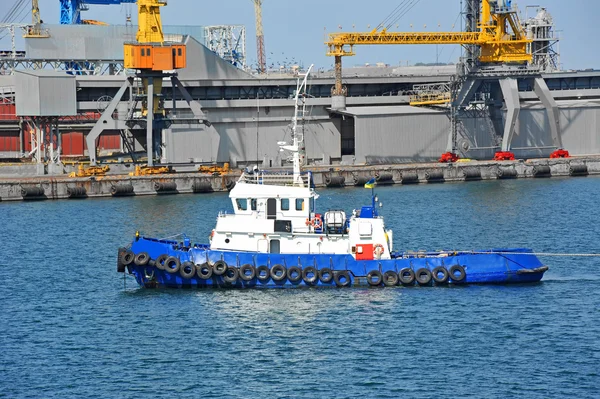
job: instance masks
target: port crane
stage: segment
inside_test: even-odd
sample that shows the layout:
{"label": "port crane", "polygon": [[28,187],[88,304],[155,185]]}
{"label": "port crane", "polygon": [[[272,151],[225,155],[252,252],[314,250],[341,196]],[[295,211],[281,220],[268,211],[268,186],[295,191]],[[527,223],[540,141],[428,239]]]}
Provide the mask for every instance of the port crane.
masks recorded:
{"label": "port crane", "polygon": [[88,10],[88,5],[115,5],[131,3],[136,3],[136,0],[60,0],[60,24],[80,24],[88,22],[90,20],[82,20],[80,12]]}
{"label": "port crane", "polygon": [[[136,71],[134,75],[127,78],[86,138],[90,156],[90,165],[97,166],[96,141],[102,132],[107,129],[120,131],[127,149],[133,155],[133,151],[129,142],[131,138],[126,136],[123,132],[146,131],[145,142],[147,156],[147,166],[142,169],[142,174],[164,173],[169,169],[165,167],[155,167],[155,161],[161,159],[161,139],[162,131],[175,123],[198,123],[210,126],[198,102],[194,101],[177,76],[176,70],[186,68],[186,45],[182,42],[165,42],[160,13],[160,7],[167,5],[165,0],[137,0],[138,14],[138,29],[135,42],[124,43],[124,62],[125,68]],[[173,90],[177,89],[191,110],[194,116],[190,119],[171,118],[164,108],[162,93],[163,79],[170,79]],[[127,92],[129,92],[128,110],[124,118],[117,110],[120,102]],[[173,98],[173,110],[176,110],[176,97],[174,93]],[[141,83],[141,87],[135,84],[136,80]],[[141,101],[141,107],[137,106]]]}
{"label": "port crane", "polygon": [[528,77],[534,79],[534,90],[546,108],[550,116],[553,141],[556,148],[562,148],[558,108],[541,76],[539,69],[528,64],[533,60],[528,45],[533,41],[527,37],[518,17],[517,9],[512,4],[512,0],[466,0],[466,32],[390,32],[385,28],[377,28],[369,32],[345,32],[331,33],[325,43],[328,49],[327,55],[335,57],[334,70],[336,83],[332,89],[332,109],[344,109],[346,92],[342,79],[342,57],[355,55],[355,46],[364,45],[457,44],[467,48],[467,56],[462,69],[449,87],[450,92],[440,91],[433,92],[426,90],[411,97],[411,105],[425,106],[450,103],[451,133],[448,142],[447,153],[442,156],[443,161],[456,161],[458,127],[461,110],[466,109],[475,93],[485,81],[493,80],[499,85],[507,107],[507,119],[504,129],[501,150],[496,153],[496,158],[509,158],[514,156],[509,150],[520,110],[517,78]]}

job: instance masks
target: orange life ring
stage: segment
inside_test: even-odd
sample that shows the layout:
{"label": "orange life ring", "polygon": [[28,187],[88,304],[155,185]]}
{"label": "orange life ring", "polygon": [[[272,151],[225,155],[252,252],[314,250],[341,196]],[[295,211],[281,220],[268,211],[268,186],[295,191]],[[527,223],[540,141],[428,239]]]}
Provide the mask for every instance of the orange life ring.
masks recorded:
{"label": "orange life ring", "polygon": [[313,225],[315,229],[321,229],[323,226],[323,222],[321,218],[322,217],[316,216],[313,221]]}
{"label": "orange life ring", "polygon": [[[385,252],[384,246],[381,244],[375,244],[373,247],[373,251],[374,257],[378,257],[376,256],[381,255]],[[381,248],[381,250],[379,254],[378,253],[378,249]]]}

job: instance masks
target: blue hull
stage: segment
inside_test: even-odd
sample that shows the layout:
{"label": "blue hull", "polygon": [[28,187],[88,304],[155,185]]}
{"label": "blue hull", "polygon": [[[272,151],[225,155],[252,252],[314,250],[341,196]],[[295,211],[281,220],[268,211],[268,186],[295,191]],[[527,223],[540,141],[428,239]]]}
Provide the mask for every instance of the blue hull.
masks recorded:
{"label": "blue hull", "polygon": [[[477,252],[436,252],[415,254],[397,253],[393,259],[365,261],[354,259],[351,255],[283,254],[254,253],[210,250],[207,245],[194,245],[186,248],[181,242],[140,237],[132,243],[130,254],[148,253],[150,260],[139,265],[129,259],[123,264],[119,255],[120,272],[125,269],[134,276],[139,285],[145,287],[166,287],[177,288],[188,287],[273,288],[286,288],[300,286],[351,286],[485,284],[531,283],[540,281],[547,269],[529,249],[499,249]],[[280,274],[270,278],[268,273],[259,278],[250,274],[248,282],[235,275],[243,264],[249,273],[262,265],[263,271],[276,265],[292,273],[282,279]],[[208,279],[201,278],[198,273],[190,274],[192,267],[212,265],[219,261],[232,269],[229,276],[212,274]],[[187,261],[188,266],[184,273],[183,267],[172,268],[157,267],[155,260],[163,254],[178,259],[182,265]],[[411,282],[410,270],[418,275]],[[313,271],[301,278],[304,269]],[[427,279],[427,270],[431,275]],[[396,280],[400,272],[400,279]]]}

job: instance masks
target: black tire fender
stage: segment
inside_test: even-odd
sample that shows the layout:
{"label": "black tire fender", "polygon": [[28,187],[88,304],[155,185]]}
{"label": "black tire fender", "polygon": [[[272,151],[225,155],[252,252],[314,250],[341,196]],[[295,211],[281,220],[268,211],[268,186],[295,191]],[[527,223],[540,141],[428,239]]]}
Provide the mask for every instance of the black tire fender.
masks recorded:
{"label": "black tire fender", "polygon": [[239,277],[239,272],[237,268],[232,266],[229,266],[226,271],[222,276],[223,279],[225,283],[230,284],[235,284],[237,281]]}
{"label": "black tire fender", "polygon": [[310,266],[303,269],[302,274],[303,281],[308,285],[312,285],[317,283],[319,278],[319,273],[314,267]]}
{"label": "black tire fender", "polygon": [[213,269],[213,273],[218,276],[221,276],[225,274],[228,269],[228,266],[226,262],[222,260],[219,260],[214,263],[212,267]]}
{"label": "black tire fender", "polygon": [[161,270],[165,270],[165,264],[164,266],[165,261],[170,257],[166,254],[164,254],[159,256],[158,256],[156,260],[155,261],[155,265],[157,269]]}
{"label": "black tire fender", "polygon": [[333,279],[337,287],[348,287],[350,286],[352,282],[350,277],[350,273],[346,270],[340,270],[342,271],[338,271],[333,274]]}
{"label": "black tire fender", "polygon": [[432,277],[435,283],[438,284],[445,284],[448,282],[449,278],[449,273],[447,269],[446,271],[446,268],[442,266],[437,266],[439,267],[435,267],[432,271]]}
{"label": "black tire fender", "polygon": [[415,278],[418,284],[423,286],[424,285],[429,285],[432,279],[432,274],[430,270],[426,268],[419,268],[415,273]]}
{"label": "black tire fender", "polygon": [[463,282],[466,278],[466,272],[464,268],[460,265],[454,265],[450,267],[449,272],[449,276],[452,280],[453,282],[458,283]]}
{"label": "black tire fender", "polygon": [[196,270],[195,265],[192,263],[194,262],[186,261],[181,264],[181,265],[179,269],[179,272],[182,278],[186,279],[190,279],[194,277],[196,274]]}
{"label": "black tire fender", "polygon": [[181,264],[178,258],[174,257],[175,256],[170,256],[165,260],[164,264],[164,268],[167,272],[172,274],[176,273],[180,270]]}
{"label": "black tire fender", "polygon": [[269,267],[265,265],[260,265],[256,270],[256,276],[258,280],[259,281],[265,283],[269,281],[271,277]]}
{"label": "black tire fender", "polygon": [[400,282],[404,285],[413,285],[415,281],[415,272],[410,268],[405,268],[401,269],[399,273],[398,272]]}
{"label": "black tire fender", "polygon": [[386,287],[390,287],[397,286],[399,283],[399,277],[397,273],[393,270],[389,270],[383,273],[383,283]]}
{"label": "black tire fender", "polygon": [[368,284],[371,286],[379,286],[382,284],[383,280],[383,276],[381,272],[377,270],[372,270],[366,276]]}
{"label": "black tire fender", "polygon": [[123,255],[126,253],[127,249],[123,247],[121,247],[118,249],[117,260],[117,272],[120,273],[124,273],[125,271],[126,266],[123,264],[122,259]]}
{"label": "black tire fender", "polygon": [[143,266],[147,265],[150,259],[149,254],[146,252],[142,252],[138,254],[137,254],[134,259],[134,263],[139,266]]}
{"label": "black tire fender", "polygon": [[293,283],[296,283],[301,281],[303,277],[302,269],[300,267],[296,266],[292,266],[288,268],[287,272],[288,280]]}
{"label": "black tire fender", "polygon": [[134,262],[135,256],[135,254],[130,250],[126,250],[126,251],[122,253],[120,257],[121,263],[125,266],[127,266]]}
{"label": "black tire fender", "polygon": [[211,278],[213,274],[213,269],[208,263],[204,263],[196,266],[196,272],[198,277],[203,280],[207,280]]}
{"label": "black tire fender", "polygon": [[239,272],[239,277],[244,281],[249,281],[253,280],[256,276],[256,271],[255,267],[251,264],[245,264],[240,267]]}
{"label": "black tire fender", "polygon": [[285,280],[287,276],[287,272],[286,267],[280,264],[277,264],[273,266],[272,267],[270,271],[270,275],[273,280],[277,282],[280,282]]}
{"label": "black tire fender", "polygon": [[331,269],[327,268],[323,268],[318,271],[319,280],[324,284],[328,284],[332,282],[334,277],[334,275]]}

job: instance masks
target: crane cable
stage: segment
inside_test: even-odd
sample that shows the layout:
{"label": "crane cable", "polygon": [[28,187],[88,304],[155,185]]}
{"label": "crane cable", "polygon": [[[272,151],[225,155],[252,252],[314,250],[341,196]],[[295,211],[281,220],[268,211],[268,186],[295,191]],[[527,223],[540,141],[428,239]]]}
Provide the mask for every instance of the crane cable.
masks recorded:
{"label": "crane cable", "polygon": [[420,0],[404,0],[375,28],[378,30],[384,28],[388,30],[409,12],[418,4]]}
{"label": "crane cable", "polygon": [[[1,22],[10,24],[16,22],[22,22],[26,16],[28,11],[28,0],[16,0],[12,7],[9,10],[3,18]],[[4,39],[10,33],[7,28],[4,33],[0,34],[0,40]]]}

